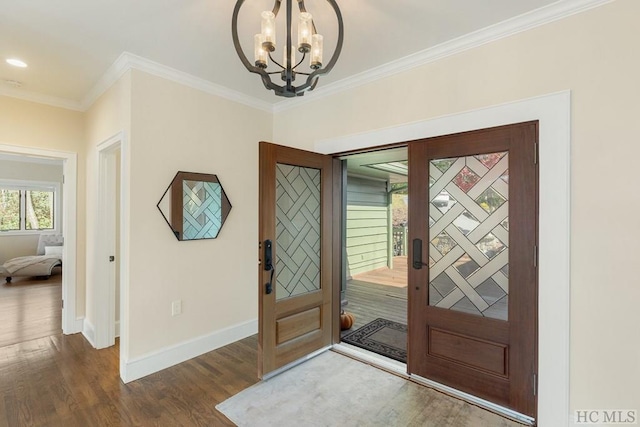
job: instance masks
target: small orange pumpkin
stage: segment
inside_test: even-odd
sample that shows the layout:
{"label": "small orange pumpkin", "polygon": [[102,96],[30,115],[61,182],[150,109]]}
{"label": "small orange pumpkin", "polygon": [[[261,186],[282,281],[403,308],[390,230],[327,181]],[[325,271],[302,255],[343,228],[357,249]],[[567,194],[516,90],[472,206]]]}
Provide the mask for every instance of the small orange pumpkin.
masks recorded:
{"label": "small orange pumpkin", "polygon": [[355,320],[355,316],[353,314],[349,313],[343,311],[340,316],[340,320],[341,330],[346,330],[350,329],[353,325]]}

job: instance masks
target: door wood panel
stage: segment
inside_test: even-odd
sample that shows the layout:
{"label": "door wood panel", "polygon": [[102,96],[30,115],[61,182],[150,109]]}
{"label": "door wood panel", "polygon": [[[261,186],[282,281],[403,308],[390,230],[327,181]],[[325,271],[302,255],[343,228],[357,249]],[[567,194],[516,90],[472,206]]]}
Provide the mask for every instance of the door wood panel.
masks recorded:
{"label": "door wood panel", "polygon": [[[335,232],[332,223],[334,182],[333,157],[268,143],[261,142],[259,147],[260,175],[259,230],[259,323],[258,374],[260,378],[269,373],[331,344],[336,306],[332,303],[334,273],[332,244]],[[272,243],[272,255],[274,270],[266,270],[265,248],[267,239]]]}
{"label": "door wood panel", "polygon": [[498,375],[507,376],[508,372],[508,346],[504,344],[483,340],[443,330],[437,328],[429,327],[428,331],[429,343],[429,355],[436,357],[440,357],[481,370]]}
{"label": "door wood panel", "polygon": [[321,330],[321,320],[322,314],[319,307],[313,307],[313,308],[276,320],[276,343],[279,345],[296,338],[317,330]]}
{"label": "door wood panel", "polygon": [[[409,142],[409,240],[419,239],[422,243],[422,268],[409,268],[408,371],[483,398],[532,417],[536,415],[535,376],[537,369],[537,268],[535,264],[538,216],[537,121]],[[509,262],[503,275],[495,275],[491,286],[508,288],[504,310],[497,314],[487,309],[495,302],[489,297],[480,297],[474,292],[489,280],[483,274],[503,262]],[[450,192],[440,192],[440,182],[430,177],[429,164],[440,166],[442,179],[455,183]],[[501,153],[496,158],[507,171],[494,173],[490,167],[477,164],[489,153]],[[493,188],[508,189],[508,195],[499,207],[484,205],[479,201],[500,198]],[[489,233],[499,234],[505,245],[486,247],[477,240],[488,239]],[[436,233],[446,232],[443,224],[449,224],[447,239],[435,239],[430,233],[430,216]],[[451,226],[455,218],[474,223],[469,230]],[[432,253],[451,263],[451,267],[429,258]],[[465,170],[446,165],[461,165],[459,158],[464,158]],[[409,244],[409,261],[413,260],[414,247]],[[447,289],[436,295],[435,284]],[[506,224],[498,222],[507,211],[508,215]],[[485,171],[485,175],[473,173],[474,168]],[[498,277],[508,276],[508,282],[498,281]],[[458,301],[450,307],[447,301]]]}

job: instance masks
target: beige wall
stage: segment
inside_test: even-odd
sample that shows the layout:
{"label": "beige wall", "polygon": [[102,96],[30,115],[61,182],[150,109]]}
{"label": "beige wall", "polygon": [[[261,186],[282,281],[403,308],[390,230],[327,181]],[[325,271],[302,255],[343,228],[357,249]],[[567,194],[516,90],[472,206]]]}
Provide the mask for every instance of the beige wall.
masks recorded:
{"label": "beige wall", "polygon": [[[257,267],[258,141],[271,138],[273,118],[270,114],[135,70],[132,75],[131,188],[129,307],[122,308],[129,311],[129,353],[124,357],[131,359],[173,345],[257,318],[256,271]],[[217,239],[178,242],[155,206],[178,170],[217,174],[233,207]],[[171,317],[171,301],[182,299],[183,314]]]}
{"label": "beige wall", "polygon": [[83,316],[85,308],[85,214],[85,189],[86,171],[84,163],[85,155],[85,149],[83,141],[83,133],[84,125],[82,113],[2,96],[0,96],[0,144],[72,152],[78,155],[77,196],[77,256],[76,275],[77,279],[76,296],[76,316]]}
{"label": "beige wall", "polygon": [[[86,129],[85,136],[87,155],[86,164],[87,170],[86,193],[87,229],[87,283],[91,284],[95,282],[99,270],[97,262],[98,246],[101,242],[97,235],[98,227],[98,188],[99,162],[98,145],[106,141],[115,135],[121,133],[123,138],[127,139],[130,135],[131,123],[131,73],[127,72],[120,79],[98,98],[86,113],[85,123]],[[87,304],[86,316],[91,325],[96,324],[94,309],[97,302],[94,298],[93,288],[90,284],[87,288],[86,304]],[[123,156],[129,156],[128,145],[124,144],[123,149],[118,152]],[[116,301],[117,320],[119,320],[119,297]]]}
{"label": "beige wall", "polygon": [[637,18],[640,14],[640,1],[620,0],[604,6],[363,86],[277,114],[274,120],[274,142],[311,149],[316,140],[369,131],[569,89],[572,93],[571,192],[571,405],[573,409],[596,408],[640,408],[640,393],[636,390],[640,379],[640,341],[638,337],[640,288],[635,268],[640,230],[636,225],[640,211],[640,192],[636,191],[637,173],[635,162],[640,154],[638,139],[640,132],[640,62]]}
{"label": "beige wall", "polygon": [[[63,175],[63,168],[62,164],[58,165],[28,162],[24,162],[17,160],[0,160],[0,180],[14,180],[48,182],[53,182],[62,183]],[[7,260],[16,257],[36,254],[39,237],[39,235],[30,234],[24,235],[7,235],[0,233],[0,264],[2,264]],[[62,230],[62,186],[57,196],[56,203],[60,206],[59,215],[56,219],[60,233]]]}

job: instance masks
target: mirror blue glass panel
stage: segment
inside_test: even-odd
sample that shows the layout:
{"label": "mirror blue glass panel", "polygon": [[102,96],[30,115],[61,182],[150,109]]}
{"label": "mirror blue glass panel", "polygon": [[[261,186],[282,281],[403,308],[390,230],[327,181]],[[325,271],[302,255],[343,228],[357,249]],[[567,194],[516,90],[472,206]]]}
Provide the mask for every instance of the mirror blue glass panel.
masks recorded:
{"label": "mirror blue glass panel", "polygon": [[216,175],[186,172],[178,172],[160,200],[157,206],[176,238],[181,241],[188,240],[212,239],[217,237],[231,209],[231,205],[223,188]]}

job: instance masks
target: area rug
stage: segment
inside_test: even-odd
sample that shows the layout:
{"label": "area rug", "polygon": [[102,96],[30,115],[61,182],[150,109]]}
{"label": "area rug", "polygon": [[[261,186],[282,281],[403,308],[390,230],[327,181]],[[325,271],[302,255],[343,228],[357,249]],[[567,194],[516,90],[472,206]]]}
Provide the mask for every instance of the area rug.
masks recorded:
{"label": "area rug", "polygon": [[272,378],[258,383],[217,405],[216,409],[240,427],[285,427],[358,426],[369,427],[386,426],[457,427],[465,426],[482,427],[514,427],[519,425],[477,407],[332,351],[328,351]]}
{"label": "area rug", "polygon": [[407,359],[407,326],[403,324],[382,318],[378,318],[373,321],[342,337],[341,341],[351,344],[396,360],[405,363]]}

